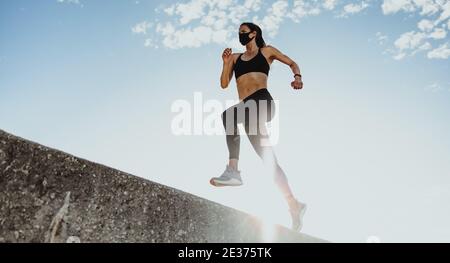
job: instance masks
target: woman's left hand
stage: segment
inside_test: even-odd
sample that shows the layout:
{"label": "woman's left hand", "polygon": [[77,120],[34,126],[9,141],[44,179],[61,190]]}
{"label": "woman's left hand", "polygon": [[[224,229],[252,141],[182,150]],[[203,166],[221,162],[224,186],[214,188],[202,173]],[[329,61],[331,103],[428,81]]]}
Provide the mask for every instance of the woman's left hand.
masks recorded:
{"label": "woman's left hand", "polygon": [[296,78],[292,83],[291,81],[291,87],[293,87],[295,89],[302,89],[303,87],[303,83],[301,79],[300,78]]}

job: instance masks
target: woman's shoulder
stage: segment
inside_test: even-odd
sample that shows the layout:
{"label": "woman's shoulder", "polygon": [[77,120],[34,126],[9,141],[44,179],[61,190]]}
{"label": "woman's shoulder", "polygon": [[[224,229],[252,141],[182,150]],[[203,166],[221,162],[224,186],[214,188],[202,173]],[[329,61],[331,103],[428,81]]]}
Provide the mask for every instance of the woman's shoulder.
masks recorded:
{"label": "woman's shoulder", "polygon": [[243,53],[232,53],[233,57],[233,64],[235,64],[237,60]]}
{"label": "woman's shoulder", "polygon": [[271,55],[272,46],[270,45],[266,45],[260,48],[262,54],[263,53],[266,57],[270,57]]}
{"label": "woman's shoulder", "polygon": [[274,50],[278,50],[272,45],[266,45],[263,47],[261,47],[261,50],[266,52],[269,53],[273,52]]}

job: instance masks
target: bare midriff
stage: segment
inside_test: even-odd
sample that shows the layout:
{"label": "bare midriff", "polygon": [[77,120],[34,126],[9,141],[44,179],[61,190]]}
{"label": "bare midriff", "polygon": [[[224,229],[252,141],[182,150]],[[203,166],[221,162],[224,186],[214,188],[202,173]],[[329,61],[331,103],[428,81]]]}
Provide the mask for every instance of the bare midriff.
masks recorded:
{"label": "bare midriff", "polygon": [[249,72],[239,77],[236,81],[237,88],[238,90],[239,98],[241,101],[245,98],[257,91],[261,89],[267,88],[267,82],[268,76],[265,74],[261,72]]}

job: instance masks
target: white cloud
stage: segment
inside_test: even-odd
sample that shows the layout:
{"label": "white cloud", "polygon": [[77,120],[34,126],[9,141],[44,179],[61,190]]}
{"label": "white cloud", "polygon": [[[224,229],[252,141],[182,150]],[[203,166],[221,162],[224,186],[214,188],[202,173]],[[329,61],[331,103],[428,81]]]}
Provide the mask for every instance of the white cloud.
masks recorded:
{"label": "white cloud", "polygon": [[403,59],[406,55],[407,54],[401,52],[399,53],[393,57],[395,60],[399,60]]}
{"label": "white cloud", "polygon": [[[262,1],[260,0],[246,0],[244,4],[245,7],[252,10],[253,11],[259,11],[261,6]],[[231,1],[224,1],[222,2],[227,2],[231,3]]]}
{"label": "white cloud", "polygon": [[401,11],[406,12],[412,12],[420,10],[420,15],[430,15],[434,14],[440,10],[441,4],[447,0],[383,0],[382,9],[384,14],[391,14],[396,13]]}
{"label": "white cloud", "polygon": [[[193,0],[181,4],[177,3],[165,9],[166,13],[171,16],[179,16],[178,23],[158,23],[156,31],[163,36],[163,45],[169,48],[198,47],[202,45],[212,43],[227,44],[237,40],[232,33],[237,35],[238,25],[246,19],[249,13],[258,11],[262,5],[262,0],[246,0],[241,5],[232,0],[214,0],[210,1],[198,0]],[[266,20],[268,25],[266,26],[275,26],[270,20]],[[195,21],[198,25],[193,26]]]}
{"label": "white cloud", "polygon": [[[403,34],[393,43],[397,50],[398,51],[390,53],[394,53],[394,59],[402,59],[408,54],[411,56],[421,51],[432,49],[431,43],[426,41],[428,39],[444,39],[447,35],[446,31],[442,28],[436,28],[432,33],[427,34],[423,32],[419,32],[411,31]],[[427,58],[446,58],[448,57],[446,49],[446,45],[436,49],[428,52]]]}
{"label": "white cloud", "polygon": [[380,45],[384,45],[387,40],[388,40],[388,36],[387,36],[380,32],[377,32],[376,34],[376,38],[378,42]]}
{"label": "white cloud", "polygon": [[[164,46],[169,48],[198,47],[205,44],[213,43],[217,43],[241,47],[235,43],[238,43],[237,34],[238,26],[243,22],[248,21],[259,25],[263,31],[264,36],[272,38],[276,36],[282,23],[288,19],[296,23],[305,17],[318,15],[325,11],[329,11],[335,9],[339,1],[337,0],[278,0],[274,1],[250,0],[190,0],[182,2],[176,2],[163,7],[159,7],[154,10],[157,12],[163,10],[162,14],[167,16],[167,21],[160,22],[160,21],[155,22],[155,32],[162,37],[161,41]],[[134,26],[133,33],[138,34],[145,34],[149,28],[146,24],[141,23]],[[358,9],[365,9],[369,0],[362,1],[353,9],[347,6],[347,11],[354,13]]]}
{"label": "white cloud", "polygon": [[426,42],[422,44],[417,48],[410,54],[412,56],[421,51],[423,51],[428,50],[432,48],[431,44],[428,42]]}
{"label": "white cloud", "polygon": [[323,7],[328,10],[333,10],[335,7],[337,3],[337,0],[324,0]]}
{"label": "white cloud", "polygon": [[421,9],[420,15],[430,15],[434,14],[439,11],[439,4],[437,3],[439,0],[438,1],[432,0],[416,0],[412,1],[414,2],[417,7],[417,8]]}
{"label": "white cloud", "polygon": [[435,39],[444,39],[447,35],[447,33],[445,29],[443,28],[437,28],[431,33],[430,33],[429,37]]}
{"label": "white cloud", "polygon": [[431,49],[432,47],[431,43],[426,41],[426,40],[430,38],[426,33],[420,32],[411,31],[401,35],[394,43],[396,50],[394,51],[390,50],[389,53],[393,54],[393,58],[396,60],[400,60],[408,56],[412,56],[419,52]]}
{"label": "white cloud", "polygon": [[[441,5],[441,7],[443,11],[440,16],[438,20],[437,19],[437,23],[444,21],[448,18],[450,17],[450,1],[447,0],[444,4]],[[442,0],[439,2],[443,1],[445,0]]]}
{"label": "white cloud", "polygon": [[425,87],[424,88],[425,91],[434,92],[432,93],[438,92],[443,90],[443,87],[437,83],[433,83]]}
{"label": "white cloud", "polygon": [[209,12],[207,15],[202,18],[202,24],[207,25],[205,26],[210,26],[217,29],[222,29],[226,27],[228,23],[228,18],[225,12],[223,11],[217,10],[216,10]]}
{"label": "white cloud", "polygon": [[[431,49],[433,44],[439,44],[439,40],[446,39],[448,36],[445,24],[441,25],[440,24],[450,17],[450,0],[383,0],[382,9],[384,14],[391,14],[399,12],[406,12],[411,13],[415,12],[420,17],[424,17],[417,23],[417,27],[421,32],[412,31],[404,33],[396,40],[394,44],[397,49],[397,52],[393,52],[396,59],[403,58],[407,55],[413,55],[420,51]],[[428,52],[427,58],[433,58],[438,55],[433,50]],[[425,39],[428,39],[433,42],[425,42]],[[403,56],[399,54],[405,54]]]}
{"label": "white cloud", "polygon": [[83,7],[83,5],[80,0],[57,0],[58,3],[62,3],[73,4],[78,5],[82,7]]}
{"label": "white cloud", "polygon": [[[282,24],[289,21],[296,23],[307,17],[314,16],[327,12],[332,12],[339,17],[344,17],[364,11],[375,1],[371,0],[354,0],[350,1],[328,0],[275,0],[271,1],[253,0],[185,0],[158,7],[155,11],[164,16],[162,20],[155,19],[154,23],[142,22],[135,25],[132,29],[133,34],[147,35],[144,40],[149,47],[156,46],[159,41],[162,46],[169,48],[199,47],[203,45],[214,43],[235,48],[243,48],[239,44],[237,37],[238,26],[243,22],[252,22],[260,26],[266,39],[275,38]],[[382,13],[387,15],[402,12],[407,12],[409,17],[415,15],[419,16],[418,23],[408,31],[393,39],[393,44],[384,51],[391,54],[396,59],[402,59],[425,50],[431,50],[428,57],[435,57],[437,51],[432,50],[434,45],[439,46],[439,42],[448,38],[447,30],[450,26],[450,0],[384,0],[380,2]],[[379,32],[375,34],[377,42],[381,45],[386,45],[390,38]],[[149,37],[147,33],[154,28],[155,36]]]}
{"label": "white cloud", "polygon": [[437,48],[428,52],[427,57],[431,59],[446,59],[450,57],[450,49],[447,42],[446,44],[443,44]]}
{"label": "white cloud", "polygon": [[366,1],[362,1],[359,3],[351,3],[344,6],[341,14],[340,17],[346,17],[349,15],[355,14],[360,12],[369,7],[369,5]]}
{"label": "white cloud", "polygon": [[[170,18],[169,21],[156,23],[156,31],[162,38],[162,44],[166,47],[174,49],[188,47],[199,47],[206,44],[213,43],[231,45],[237,47],[238,40],[237,37],[238,26],[243,22],[250,21],[249,15],[260,11],[263,1],[261,0],[246,0],[242,1],[230,0],[192,0],[181,3],[175,3],[167,7],[163,8],[165,14]],[[285,5],[288,1],[276,1],[267,11],[267,15],[261,18],[260,25],[264,33],[274,36],[278,30],[281,22],[286,11]],[[254,21],[258,16],[254,16]]]}
{"label": "white cloud", "polygon": [[427,50],[432,48],[431,44],[428,42],[425,43],[419,47],[419,50]]}
{"label": "white cloud", "polygon": [[402,10],[402,11],[406,11],[410,12],[415,10],[415,8],[411,0],[384,0],[382,6],[382,10],[384,14],[390,14],[395,13]]}
{"label": "white cloud", "polygon": [[423,31],[429,31],[433,29],[434,25],[434,23],[430,20],[426,19],[422,19],[418,24],[418,28]]}
{"label": "white cloud", "polygon": [[156,32],[158,32],[162,34],[163,35],[167,35],[171,34],[175,32],[175,28],[170,21],[165,23],[166,24],[158,23],[156,27]]}
{"label": "white cloud", "polygon": [[152,47],[158,49],[159,47],[157,43],[152,39],[151,38],[147,38],[145,41],[144,46],[147,47]]}
{"label": "white cloud", "polygon": [[147,34],[147,30],[152,26],[152,23],[145,21],[142,22],[137,24],[131,29],[134,34]]}
{"label": "white cloud", "polygon": [[395,47],[399,49],[401,51],[409,49],[414,49],[418,47],[426,38],[426,34],[422,33],[424,32],[419,32],[411,31],[401,35],[394,43]]}
{"label": "white cloud", "polygon": [[283,0],[281,0],[273,3],[271,7],[267,10],[267,15],[262,18],[264,19],[260,20],[259,21],[256,17],[255,19],[255,23],[260,25],[260,26],[264,32],[265,31],[270,37],[274,37],[277,33],[279,29],[279,27],[285,16],[287,12],[288,8],[288,2]]}
{"label": "white cloud", "polygon": [[420,15],[431,15],[439,11],[440,4],[438,4],[444,0],[384,0],[382,5],[382,9],[384,14],[391,14],[396,13],[401,11],[406,12],[412,12],[420,10]]}
{"label": "white cloud", "polygon": [[204,10],[207,5],[207,1],[205,0],[195,0],[184,3],[177,3],[174,8],[174,13],[180,16],[180,18],[179,22],[183,25],[188,23],[192,21],[193,20],[200,18],[205,14],[205,10]]}
{"label": "white cloud", "polygon": [[176,49],[182,48],[186,48],[199,47],[205,44],[214,43],[222,44],[228,41],[227,39],[229,34],[227,30],[213,30],[212,28],[205,26],[200,26],[185,28],[177,29],[169,22],[163,24],[157,24],[157,32],[162,34],[163,38],[163,45],[169,48]]}
{"label": "white cloud", "polygon": [[[158,22],[156,28],[156,32],[162,36],[164,46],[171,48],[192,47],[197,47],[204,44],[213,43],[229,44],[237,41],[237,31],[238,27],[241,23],[246,21],[253,22],[259,25],[263,31],[264,36],[272,38],[276,36],[282,23],[288,19],[297,23],[304,17],[318,15],[325,11],[334,10],[338,4],[339,0],[278,0],[274,1],[250,0],[189,0],[191,1],[179,2],[169,5],[163,8],[157,8],[157,13],[160,9],[168,17],[168,21],[164,22]],[[366,8],[369,0],[365,0],[343,8],[349,13],[356,13]],[[145,24],[135,26],[134,32],[146,32],[145,28]],[[199,33],[203,34],[204,39],[200,39]]]}
{"label": "white cloud", "polygon": [[289,13],[286,16],[293,20],[295,22],[299,22],[301,18],[318,15],[321,13],[321,8],[322,6],[316,1],[312,1],[296,0],[294,1],[293,2],[293,7]]}
{"label": "white cloud", "polygon": [[167,8],[164,9],[164,12],[170,16],[171,16],[175,14],[175,5],[174,5],[172,6],[171,6]]}

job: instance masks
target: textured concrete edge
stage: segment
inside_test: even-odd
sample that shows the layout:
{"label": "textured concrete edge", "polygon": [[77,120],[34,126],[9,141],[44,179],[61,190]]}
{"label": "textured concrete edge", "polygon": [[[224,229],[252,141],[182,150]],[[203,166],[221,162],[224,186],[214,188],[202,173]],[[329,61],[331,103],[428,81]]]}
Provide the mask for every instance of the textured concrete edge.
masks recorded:
{"label": "textured concrete edge", "polygon": [[[207,199],[172,187],[156,182],[150,180],[112,167],[74,155],[52,147],[50,147],[10,133],[4,130],[0,129],[0,134],[2,133],[6,135],[5,137],[9,139],[14,139],[21,142],[32,145],[40,149],[43,148],[66,155],[77,159],[83,162],[87,162],[105,169],[110,169],[115,170],[127,176],[153,184],[175,191],[181,194],[189,196],[195,199],[201,200],[205,202],[208,202],[216,206],[219,206],[228,209],[237,213],[257,220],[261,220],[262,219],[255,216],[244,211],[239,210]],[[288,232],[301,235],[304,240],[309,243],[330,243],[330,241],[314,237],[307,234],[294,232],[287,228],[279,224],[275,224],[274,226]]]}

